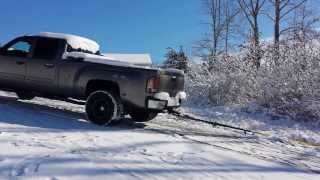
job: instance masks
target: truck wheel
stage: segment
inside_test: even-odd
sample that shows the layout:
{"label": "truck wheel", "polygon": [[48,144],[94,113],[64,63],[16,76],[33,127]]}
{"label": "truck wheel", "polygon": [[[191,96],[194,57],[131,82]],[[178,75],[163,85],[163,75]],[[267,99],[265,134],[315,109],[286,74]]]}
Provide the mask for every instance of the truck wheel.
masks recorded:
{"label": "truck wheel", "polygon": [[122,112],[122,105],[119,97],[113,93],[106,91],[96,91],[92,93],[91,93],[88,98],[85,107],[87,116],[90,121],[98,125],[106,125],[110,123],[114,120],[120,119]]}
{"label": "truck wheel", "polygon": [[34,95],[30,93],[20,92],[16,92],[17,95],[19,99],[24,100],[32,100],[35,96]]}
{"label": "truck wheel", "polygon": [[156,112],[148,112],[144,110],[141,111],[137,110],[138,111],[133,111],[129,113],[131,117],[134,120],[132,121],[139,122],[147,122],[152,120],[159,114]]}

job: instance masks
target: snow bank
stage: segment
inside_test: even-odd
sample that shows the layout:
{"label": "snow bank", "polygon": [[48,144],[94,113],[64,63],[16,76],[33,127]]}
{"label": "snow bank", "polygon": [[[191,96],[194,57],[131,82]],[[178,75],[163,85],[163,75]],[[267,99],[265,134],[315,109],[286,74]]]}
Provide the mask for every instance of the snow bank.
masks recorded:
{"label": "snow bank", "polygon": [[270,109],[262,107],[256,104],[251,104],[243,106],[239,105],[227,106],[218,106],[214,107],[206,106],[201,106],[201,107],[189,104],[183,108],[183,112],[197,115],[209,121],[213,120],[217,121],[221,123],[228,124],[256,131],[265,133],[270,135],[270,138],[282,139],[290,142],[297,143],[319,147],[320,145],[320,125],[315,122],[311,122],[295,121],[289,118],[281,117],[273,117],[269,115]]}

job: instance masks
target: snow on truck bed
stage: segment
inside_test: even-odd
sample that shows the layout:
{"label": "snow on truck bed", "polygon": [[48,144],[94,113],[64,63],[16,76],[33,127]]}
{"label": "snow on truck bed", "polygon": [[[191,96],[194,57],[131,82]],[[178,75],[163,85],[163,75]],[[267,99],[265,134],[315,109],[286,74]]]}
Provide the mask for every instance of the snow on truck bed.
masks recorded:
{"label": "snow on truck bed", "polygon": [[102,64],[118,66],[129,67],[135,67],[144,68],[148,69],[151,68],[152,63],[143,59],[137,60],[139,59],[131,59],[131,56],[138,57],[142,56],[145,57],[149,57],[146,55],[134,55],[130,54],[130,55],[121,54],[117,54],[117,56],[110,56],[97,55],[80,52],[71,52],[64,55],[67,57],[79,58],[83,58],[84,61],[89,62]]}
{"label": "snow on truck bed", "polygon": [[130,65],[145,66],[151,66],[152,62],[151,58],[149,54],[129,54],[109,53],[105,53],[101,55],[103,56],[92,55],[100,51],[100,47],[98,43],[90,39],[75,35],[59,33],[46,32],[42,32],[37,35],[37,36],[48,37],[62,39],[66,40],[69,45],[74,49],[82,49],[82,50],[91,52],[93,54],[90,54],[79,52],[66,53],[65,56],[82,57],[87,61],[92,62],[106,64],[119,65],[126,66]]}
{"label": "snow on truck bed", "polygon": [[[222,129],[213,129],[205,125],[190,123],[162,113],[156,120],[145,124],[139,123],[133,123],[127,118],[110,127],[101,127],[88,123],[85,119],[82,106],[40,98],[30,101],[17,101],[14,94],[0,91],[0,179],[50,179],[54,180],[67,179],[172,179],[241,179],[245,180],[256,179],[288,179],[292,180],[299,179],[319,179],[320,175],[312,172],[320,163],[317,158],[313,157],[315,165],[309,169],[292,163],[294,158],[284,152],[292,154],[299,153],[301,157],[301,147],[288,147],[284,144],[259,139],[253,136],[245,136],[236,132]],[[267,150],[271,158],[264,158],[258,155],[264,155]]]}
{"label": "snow on truck bed", "polygon": [[140,66],[150,66],[152,65],[152,61],[150,55],[148,54],[128,54],[110,53],[104,53],[103,56],[113,60],[122,62],[126,62]]}

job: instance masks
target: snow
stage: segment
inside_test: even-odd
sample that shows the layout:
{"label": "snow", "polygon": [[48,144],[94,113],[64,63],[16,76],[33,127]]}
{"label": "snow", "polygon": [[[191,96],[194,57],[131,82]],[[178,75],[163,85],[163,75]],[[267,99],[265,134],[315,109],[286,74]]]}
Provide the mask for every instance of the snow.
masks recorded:
{"label": "snow", "polygon": [[[25,101],[17,100],[14,94],[0,91],[0,179],[49,179],[53,180],[68,179],[185,179],[242,179],[246,180],[255,179],[288,179],[292,180],[301,179],[319,179],[320,162],[319,149],[317,148],[289,144],[272,139],[247,135],[226,129],[216,128],[203,124],[186,121],[167,114],[161,114],[155,120],[145,124],[132,122],[128,119],[121,120],[108,127],[100,127],[85,121],[83,106],[41,98],[37,98],[31,101]],[[186,112],[191,113],[188,108],[183,108]],[[199,110],[196,114],[208,112]],[[221,111],[216,111],[222,114],[227,112]],[[232,118],[234,113],[229,113]]]}
{"label": "snow", "polygon": [[143,65],[141,64],[123,60],[121,61],[104,56],[91,54],[80,52],[68,52],[70,53],[65,53],[64,57],[82,58],[85,60],[83,61],[89,62],[102,64],[118,66],[127,67],[137,67],[146,69],[150,69],[152,67],[145,65],[147,64]]}
{"label": "snow", "polygon": [[[76,57],[81,57],[85,58],[86,61],[105,64],[126,65],[126,66],[130,65],[145,66],[151,66],[152,62],[151,58],[149,54],[128,54],[110,53],[106,53],[101,56],[90,54],[79,52],[73,52],[67,53],[67,51],[64,55],[65,57],[69,56]],[[80,49],[94,53],[100,51],[100,47],[98,43],[92,40],[79,36],[68,34],[58,33],[46,32],[42,32],[37,35],[43,37],[59,38],[60,39],[65,39],[70,46],[75,49]],[[104,61],[107,60],[108,62]]]}
{"label": "snow", "polygon": [[214,119],[224,123],[231,124],[249,129],[253,129],[257,131],[261,131],[275,138],[280,137],[287,141],[297,141],[300,143],[312,144],[320,147],[320,125],[316,122],[303,122],[295,121],[291,119],[287,118],[275,117],[269,116],[268,109],[260,107],[255,104],[251,104],[248,106],[240,106],[236,105],[227,107],[225,106],[209,107],[205,107],[197,108],[193,106],[184,107],[184,111],[192,114],[196,114],[200,116],[209,120]]}
{"label": "snow", "polygon": [[69,45],[73,48],[76,49],[80,49],[89,51],[93,53],[99,52],[100,48],[99,44],[92,40],[82,37],[74,35],[68,34],[58,33],[46,32],[42,32],[37,35],[43,37],[48,37],[62,39],[66,40]]}
{"label": "snow", "polygon": [[148,54],[127,54],[109,53],[105,53],[102,55],[110,59],[123,62],[127,62],[133,64],[143,66],[151,66],[152,64],[151,56]]}
{"label": "snow", "polygon": [[127,62],[123,62],[111,59],[108,58],[103,56],[91,54],[80,52],[68,52],[70,53],[65,53],[65,56],[68,57],[79,58],[83,58],[85,62],[90,62],[109,65],[121,66],[125,67],[134,66],[134,65]]}

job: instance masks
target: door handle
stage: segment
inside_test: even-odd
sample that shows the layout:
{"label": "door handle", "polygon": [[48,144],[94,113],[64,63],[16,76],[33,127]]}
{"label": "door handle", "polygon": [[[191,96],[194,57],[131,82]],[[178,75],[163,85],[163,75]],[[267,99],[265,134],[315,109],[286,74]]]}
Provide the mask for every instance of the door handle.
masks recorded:
{"label": "door handle", "polygon": [[56,65],[52,64],[44,64],[45,67],[50,68],[52,68]]}
{"label": "door handle", "polygon": [[21,61],[16,61],[16,64],[21,65],[25,64],[25,62]]}

